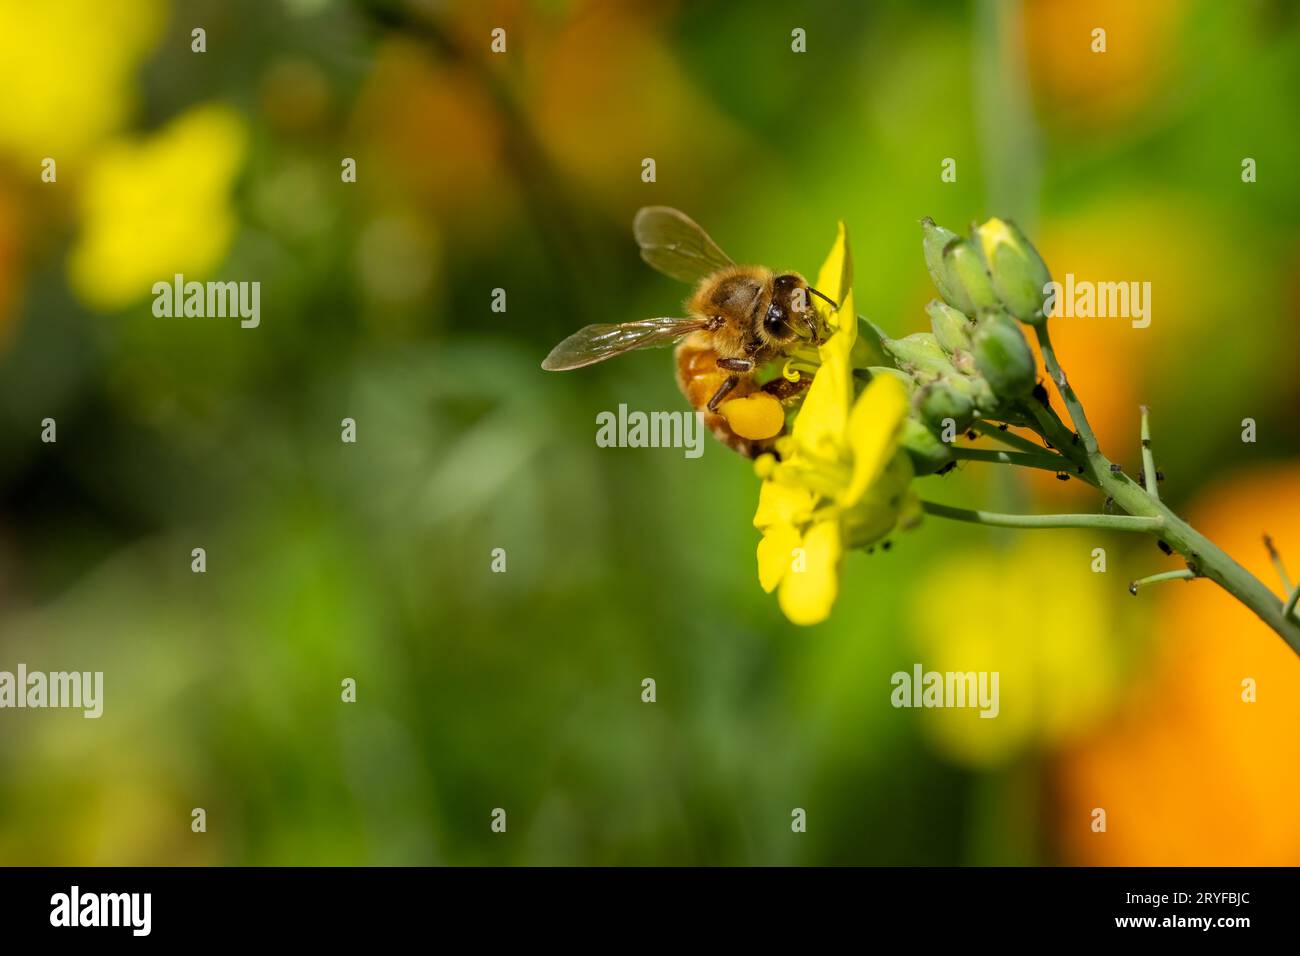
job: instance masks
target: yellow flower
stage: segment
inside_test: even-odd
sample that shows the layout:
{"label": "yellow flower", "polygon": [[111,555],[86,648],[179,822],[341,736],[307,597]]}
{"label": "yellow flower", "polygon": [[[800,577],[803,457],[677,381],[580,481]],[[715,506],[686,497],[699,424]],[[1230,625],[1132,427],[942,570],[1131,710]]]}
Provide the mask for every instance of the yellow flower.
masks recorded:
{"label": "yellow flower", "polygon": [[778,599],[783,612],[794,623],[809,626],[827,618],[838,594],[840,564],[845,548],[864,547],[887,535],[903,517],[909,520],[918,510],[909,488],[912,475],[910,460],[899,448],[899,432],[909,408],[906,388],[892,375],[872,380],[854,402],[853,367],[850,359],[858,333],[851,286],[852,270],[846,232],[841,222],[835,246],[818,276],[817,287],[841,305],[838,311],[824,309],[823,316],[832,334],[820,347],[821,363],[792,427],[791,435],[778,443],[782,461],[764,455],[755,465],[763,481],[753,524],[764,534],[757,551],[760,584],[769,593],[779,588]]}
{"label": "yellow flower", "polygon": [[161,0],[117,0],[112,4],[94,0],[59,0],[45,3],[28,0],[0,0],[0,88],[7,92],[0,100],[0,151],[9,152],[25,164],[36,164],[46,157],[55,159],[61,170],[65,162],[73,162],[99,139],[114,132],[128,117],[135,97],[131,82],[136,68],[161,34],[167,7]]}
{"label": "yellow flower", "polygon": [[[908,618],[918,662],[928,671],[997,673],[999,702],[996,719],[984,719],[979,708],[959,707],[927,708],[921,716],[922,729],[934,747],[952,762],[979,770],[1007,765],[1028,751],[1066,747],[1090,733],[1107,717],[1120,688],[1118,649],[1124,644],[1117,632],[1124,621],[1114,606],[1114,592],[1080,555],[1087,555],[1094,542],[1083,532],[1053,531],[1020,535],[1008,548],[964,550],[927,569],[911,589]],[[1033,582],[1019,588],[1010,582]]]}
{"label": "yellow flower", "polygon": [[156,281],[169,281],[176,272],[198,280],[224,258],[238,224],[229,203],[229,192],[246,150],[246,124],[232,108],[217,103],[194,107],[154,135],[141,141],[121,141],[106,146],[89,168],[80,202],[81,232],[68,260],[72,286],[87,303],[102,309],[120,308],[145,295]]}

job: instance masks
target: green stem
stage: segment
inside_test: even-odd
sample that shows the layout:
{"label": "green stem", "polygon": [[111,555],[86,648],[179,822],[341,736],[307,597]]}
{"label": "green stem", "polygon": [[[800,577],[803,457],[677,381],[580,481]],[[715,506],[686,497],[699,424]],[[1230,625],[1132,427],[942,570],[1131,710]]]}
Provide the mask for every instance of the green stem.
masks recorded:
{"label": "green stem", "polygon": [[[1189,568],[1219,585],[1252,611],[1282,638],[1296,653],[1300,655],[1300,623],[1284,612],[1283,601],[1219,547],[1180,518],[1164,504],[1117,468],[1097,449],[1093,438],[1091,452],[1072,445],[1059,445],[1065,427],[1050,406],[1031,400],[1027,404],[1048,440],[1058,444],[1064,454],[1074,459],[1081,450],[1091,479],[1128,515],[1158,518],[1164,522],[1157,535],[1188,562]],[[1039,326],[1039,332],[1049,370],[1060,369],[1043,327]],[[1068,386],[1061,390],[1068,403],[1079,401]],[[1080,408],[1076,421],[1082,434],[1087,422]],[[1090,427],[1082,440],[1087,448]]]}
{"label": "green stem", "polygon": [[[999,527],[1026,528],[1060,527],[1103,528],[1151,532],[1186,560],[1189,574],[1212,580],[1258,616],[1300,655],[1300,620],[1293,616],[1300,597],[1299,586],[1283,601],[1229,555],[1179,517],[1159,499],[1155,485],[1155,471],[1149,449],[1149,424],[1145,415],[1142,433],[1147,489],[1135,482],[1101,453],[1078,398],[1062,372],[1045,325],[1036,328],[1047,369],[1059,387],[1078,433],[1066,426],[1049,403],[1033,396],[1006,410],[1009,421],[1031,424],[1043,439],[1076,466],[1078,476],[1102,490],[1126,515],[1012,515],[960,509],[923,501],[924,511],[938,516]],[[1032,463],[1012,455],[986,459],[1042,467],[1045,463],[1035,450]],[[983,421],[975,426],[984,434],[991,434],[993,426]]]}
{"label": "green stem", "polygon": [[1025,528],[1093,528],[1145,532],[1159,531],[1162,527],[1162,519],[1154,517],[1138,517],[1123,515],[1085,514],[1056,514],[1040,515],[1008,514],[958,508],[929,501],[922,501],[922,508],[926,513],[949,519],[998,527]]}
{"label": "green stem", "polygon": [[1141,455],[1143,463],[1143,476],[1147,492],[1155,499],[1159,499],[1157,476],[1151,444],[1149,420],[1149,411],[1147,405],[1141,405],[1140,410],[1140,433]]}
{"label": "green stem", "polygon": [[1076,435],[1064,425],[1048,405],[1031,398],[1025,403],[1026,409],[1036,422],[1043,437],[1062,454],[1079,464],[1087,464],[1087,456],[1078,445]]}
{"label": "green stem", "polygon": [[1018,434],[987,421],[976,421],[972,426],[977,432],[1018,450],[1036,454],[1048,452],[1045,447]]}
{"label": "green stem", "polygon": [[1280,554],[1277,550],[1270,536],[1266,534],[1263,537],[1263,542],[1282,584],[1283,591],[1289,593],[1292,589],[1292,584]]}
{"label": "green stem", "polygon": [[994,449],[981,449],[962,447],[953,447],[952,452],[953,459],[1016,465],[1060,473],[1075,474],[1075,466],[1067,459],[1043,450],[1037,453],[1010,452]]}
{"label": "green stem", "polygon": [[1093,456],[1093,470],[1102,488],[1121,507],[1131,515],[1162,518],[1165,523],[1158,536],[1186,559],[1192,569],[1225,589],[1251,610],[1300,654],[1300,622],[1291,619],[1283,612],[1283,602],[1258,580],[1220,548],[1176,515],[1164,504],[1150,495],[1127,475],[1110,472],[1110,462],[1099,452]]}
{"label": "green stem", "polygon": [[1082,440],[1085,451],[1090,457],[1098,452],[1098,443],[1079,400],[1060,365],[1051,342],[1046,321],[1034,326],[1048,372],[1057,386],[1069,412],[1072,421]]}
{"label": "green stem", "polygon": [[1139,588],[1166,581],[1177,580],[1190,580],[1199,576],[1189,569],[1180,569],[1151,575],[1131,582],[1129,590],[1132,594],[1136,595]]}

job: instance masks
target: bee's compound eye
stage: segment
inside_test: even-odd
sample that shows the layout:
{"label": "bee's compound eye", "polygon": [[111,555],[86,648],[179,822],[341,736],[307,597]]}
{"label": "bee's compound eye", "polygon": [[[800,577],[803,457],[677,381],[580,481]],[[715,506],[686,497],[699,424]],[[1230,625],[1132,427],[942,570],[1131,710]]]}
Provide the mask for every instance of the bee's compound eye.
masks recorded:
{"label": "bee's compound eye", "polygon": [[773,301],[768,308],[764,320],[765,329],[771,334],[775,335],[784,334],[787,330],[788,313],[784,306]]}

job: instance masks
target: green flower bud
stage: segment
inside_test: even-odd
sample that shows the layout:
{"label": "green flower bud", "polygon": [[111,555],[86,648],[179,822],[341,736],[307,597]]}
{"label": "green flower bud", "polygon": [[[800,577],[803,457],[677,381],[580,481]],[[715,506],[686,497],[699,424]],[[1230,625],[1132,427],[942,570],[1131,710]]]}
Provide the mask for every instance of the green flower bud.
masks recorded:
{"label": "green flower bud", "polygon": [[895,359],[899,367],[916,375],[922,380],[928,380],[939,375],[956,373],[951,362],[933,333],[915,333],[899,339],[887,339],[884,343],[885,350]]}
{"label": "green flower bud", "polygon": [[937,300],[933,300],[927,305],[926,310],[931,319],[933,334],[945,352],[955,359],[955,353],[962,351],[969,352],[971,345],[970,331],[973,325],[964,314]]}
{"label": "green flower bud", "polygon": [[924,234],[923,249],[928,271],[933,283],[944,300],[960,309],[958,296],[943,256],[944,248],[953,241],[958,239],[957,235],[949,230],[935,224],[933,220],[928,217],[921,219]]}
{"label": "green flower bud", "polygon": [[917,395],[917,407],[925,422],[943,438],[943,430],[948,427],[959,433],[968,428],[974,419],[975,406],[969,385],[959,377],[953,378],[941,377],[923,387]]}
{"label": "green flower bud", "polygon": [[957,239],[948,244],[943,254],[950,280],[957,290],[959,301],[949,303],[969,317],[983,310],[1002,307],[985,263],[978,249],[967,240]]}
{"label": "green flower bud", "polygon": [[904,421],[900,433],[900,445],[907,452],[917,476],[931,474],[939,470],[952,461],[952,451],[950,446],[942,441],[927,427],[916,419],[909,416]]}
{"label": "green flower bud", "polygon": [[987,312],[977,321],[973,339],[973,353],[977,369],[998,399],[1017,399],[1029,394],[1037,380],[1034,356],[1020,329],[1005,312]]}
{"label": "green flower bud", "polygon": [[1046,295],[1045,288],[1051,281],[1050,273],[1037,251],[1013,223],[994,217],[977,228],[973,234],[988,267],[996,293],[1007,310],[1022,321],[1036,325],[1046,321],[1043,308]]}
{"label": "green flower bud", "polygon": [[[978,416],[983,417],[991,414],[998,410],[1001,404],[985,378],[973,369],[970,374],[964,375],[962,380],[971,388],[971,394]],[[970,363],[974,364],[972,356]]]}

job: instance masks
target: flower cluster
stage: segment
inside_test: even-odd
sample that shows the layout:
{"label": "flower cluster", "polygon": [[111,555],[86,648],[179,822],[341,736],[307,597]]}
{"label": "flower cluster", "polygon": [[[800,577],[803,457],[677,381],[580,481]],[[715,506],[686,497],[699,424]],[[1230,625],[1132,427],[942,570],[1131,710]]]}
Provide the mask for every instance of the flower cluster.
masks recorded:
{"label": "flower cluster", "polygon": [[[830,335],[819,348],[814,378],[787,435],[777,440],[777,454],[758,458],[755,469],[763,480],[754,524],[764,535],[758,546],[758,576],[765,591],[777,591],[782,612],[795,624],[815,624],[827,618],[837,597],[844,551],[873,546],[897,528],[916,525],[921,511],[912,479],[938,471],[952,459],[955,436],[978,419],[1008,414],[1034,388],[1035,358],[1016,320],[1038,323],[1044,318],[1043,288],[1050,279],[1040,257],[1013,225],[996,218],[976,228],[968,241],[926,219],[923,245],[929,271],[942,297],[928,306],[933,331],[892,339],[855,314],[851,255],[843,223],[816,285],[840,306],[836,310],[817,304]],[[739,401],[730,416],[734,426],[761,417]],[[775,412],[763,416],[762,427],[774,434],[781,428]],[[879,348],[862,348],[868,340]]]}
{"label": "flower cluster", "polygon": [[771,454],[757,460],[755,469],[763,479],[754,525],[764,534],[758,548],[759,581],[768,593],[779,588],[780,606],[791,622],[814,625],[828,616],[838,593],[839,568],[845,549],[870,546],[902,523],[909,523],[919,513],[910,486],[913,472],[910,460],[898,443],[909,410],[906,387],[892,375],[877,375],[856,395],[852,359],[859,332],[851,287],[852,267],[845,229],[841,223],[835,246],[819,275],[817,286],[840,304],[838,310],[825,310],[822,317],[832,333],[819,348],[821,362],[789,434],[778,441],[779,461]]}

